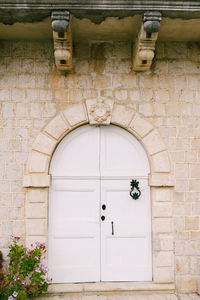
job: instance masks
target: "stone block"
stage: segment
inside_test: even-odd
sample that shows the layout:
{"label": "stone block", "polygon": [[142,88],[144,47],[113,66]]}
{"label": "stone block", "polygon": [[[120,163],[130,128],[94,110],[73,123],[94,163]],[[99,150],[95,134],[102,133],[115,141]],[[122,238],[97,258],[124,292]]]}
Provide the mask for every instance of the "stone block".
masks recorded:
{"label": "stone block", "polygon": [[140,113],[145,116],[148,117],[149,117],[153,115],[153,107],[151,103],[146,103],[142,104],[139,104],[139,113]]}
{"label": "stone block", "polygon": [[115,90],[115,94],[114,92],[115,96],[115,98],[120,101],[126,101],[128,97],[128,93],[127,90],[123,89],[118,89],[120,90]]}
{"label": "stone block", "polygon": [[183,293],[192,293],[196,292],[196,288],[197,284],[196,282],[196,278],[192,278],[194,277],[183,275],[185,276],[177,276],[177,280],[176,278],[177,284],[177,288],[178,292]]}
{"label": "stone block", "polygon": [[18,78],[18,87],[21,88],[35,88],[36,86],[36,80],[35,75],[29,74],[25,73],[27,74],[20,74]]}
{"label": "stone block", "polygon": [[153,216],[156,217],[171,217],[172,215],[172,203],[170,202],[163,202],[161,203],[155,203],[153,206]]}
{"label": "stone block", "polygon": [[53,97],[53,95],[52,90],[48,89],[42,89],[40,90],[39,91],[39,97],[41,101],[52,101]]}
{"label": "stone block", "polygon": [[15,180],[23,178],[22,177],[22,170],[23,172],[22,164],[12,163],[8,163],[6,166],[6,171],[5,175],[6,179],[11,179]]}
{"label": "stone block", "polygon": [[0,89],[0,101],[6,101],[10,100],[10,90],[4,89]]}
{"label": "stone block", "polygon": [[115,104],[113,108],[112,116],[111,121],[111,123],[120,125],[126,128],[129,124],[132,119],[133,115],[134,115],[134,111],[130,108],[123,105]]}
{"label": "stone block", "polygon": [[153,274],[154,272],[154,281],[157,283],[170,283],[174,281],[174,270],[171,268],[155,268]]}
{"label": "stone block", "polygon": [[47,231],[46,220],[41,220],[31,219],[26,221],[26,234],[29,236],[42,236],[47,234]]}
{"label": "stone block", "polygon": [[24,207],[13,207],[9,208],[9,211],[8,218],[10,218],[10,220],[24,220]]}
{"label": "stone block", "polygon": [[27,174],[29,175],[24,175],[23,180],[23,187],[49,187],[50,185],[50,175],[44,174]]}
{"label": "stone block", "polygon": [[155,254],[155,266],[158,267],[172,267],[173,265],[174,256],[172,252],[160,252]]}
{"label": "stone block", "polygon": [[[27,201],[30,203],[47,203],[48,191],[47,189],[43,188],[29,188],[27,191]],[[49,177],[51,176],[47,175],[45,176],[49,176]]]}
{"label": "stone block", "polygon": [[188,274],[190,268],[189,261],[189,257],[187,256],[176,256],[175,259],[176,268],[176,272],[179,274]]}
{"label": "stone block", "polygon": [[173,215],[183,215],[181,216],[191,215],[191,205],[192,204],[188,203],[180,202],[182,203],[177,203],[175,204],[174,202],[173,209]]}
{"label": "stone block", "polygon": [[28,219],[40,219],[45,218],[43,219],[47,218],[47,209],[46,205],[45,205],[42,203],[32,203],[27,205],[26,204],[25,211],[27,220]]}
{"label": "stone block", "polygon": [[198,256],[191,256],[190,259],[190,274],[195,275],[200,275],[200,257]]}
{"label": "stone block", "polygon": [[153,128],[153,126],[147,121],[143,118],[142,118],[137,114],[136,114],[130,124],[129,127],[130,130],[136,133],[136,135],[141,137],[142,138],[150,132]]}
{"label": "stone block", "polygon": [[159,134],[156,130],[153,130],[146,136],[142,139],[142,141],[145,146],[147,150],[150,155],[166,150],[166,147],[163,142]]}
{"label": "stone block", "polygon": [[87,60],[85,59],[81,60],[78,60],[75,65],[75,70],[76,74],[88,74],[89,70],[89,64]]}
{"label": "stone block", "polygon": [[50,69],[50,66],[49,59],[36,59],[35,64],[35,69],[36,73],[49,73]]}
{"label": "stone block", "polygon": [[171,170],[170,162],[168,153],[167,151],[164,151],[160,152],[151,156],[152,166],[152,172],[169,173]]}
{"label": "stone block", "polygon": [[111,87],[111,76],[107,75],[96,74],[96,72],[93,77],[93,84],[94,88],[98,88],[96,89],[101,88],[106,89]]}
{"label": "stone block", "polygon": [[42,110],[41,103],[31,103],[30,106],[30,117],[33,118],[41,118],[42,116]]}
{"label": "stone block", "polygon": [[24,58],[26,59],[22,59],[21,62],[21,68],[22,72],[29,73],[33,73],[35,71],[34,64],[34,59],[28,58]]}
{"label": "stone block", "polygon": [[131,103],[135,103],[140,101],[141,97],[140,91],[139,89],[135,89],[131,90],[129,88],[128,93],[128,99]]}
{"label": "stone block", "polygon": [[170,218],[157,218],[153,220],[153,231],[159,233],[168,233],[172,232],[172,227],[173,229],[172,223],[172,219]]}
{"label": "stone block", "polygon": [[75,125],[87,123],[88,120],[87,117],[84,106],[81,104],[72,104],[68,106],[63,113],[65,117],[70,124],[71,126],[75,126]]}
{"label": "stone block", "polygon": [[53,151],[56,145],[56,140],[52,138],[51,138],[46,135],[42,133],[40,133],[35,140],[33,144],[33,145],[32,149],[43,153],[45,154],[49,154],[50,155]]}
{"label": "stone block", "polygon": [[47,156],[41,153],[36,152],[32,151],[30,154],[28,161],[28,167],[29,172],[34,173],[34,172],[39,173],[46,173],[48,170],[48,163],[50,158]]}
{"label": "stone block", "polygon": [[137,88],[137,78],[136,74],[113,74],[113,79],[112,84],[114,89],[118,88],[126,89],[130,89]]}
{"label": "stone block", "polygon": [[199,199],[199,194],[197,193],[192,193],[195,192],[200,192],[200,180],[198,179],[193,179],[189,180],[189,186],[190,194],[186,194],[187,199],[191,199],[191,201],[196,201],[192,199],[195,199],[193,198]]}
{"label": "stone block", "polygon": [[158,173],[151,173],[149,176],[149,185],[152,186],[161,186],[159,187],[163,186],[164,188],[164,186],[168,187],[173,186],[175,185],[174,176],[172,174]]}
{"label": "stone block", "polygon": [[176,164],[175,167],[175,176],[178,178],[188,178],[188,172],[189,174],[188,169],[188,164],[184,164],[182,163],[180,164]]}
{"label": "stone block", "polygon": [[194,164],[190,164],[189,169],[189,174],[190,178],[197,178],[197,180],[200,176],[200,164],[196,163]]}
{"label": "stone block", "polygon": [[185,219],[185,230],[199,230],[199,217],[197,216],[186,216]]}
{"label": "stone block", "polygon": [[15,104],[11,103],[7,102],[9,103],[3,103],[2,106],[2,115],[4,119],[11,118],[13,118],[15,115],[14,109],[14,105]]}
{"label": "stone block", "polygon": [[[175,233],[179,233],[184,231],[185,229],[185,223],[184,216],[176,217],[174,215],[173,219],[174,223],[174,229]],[[176,215],[176,213],[173,214]]]}
{"label": "stone block", "polygon": [[160,187],[162,188],[152,188],[152,193],[153,199],[157,202],[168,202],[172,201],[172,190],[168,188],[164,188]]}
{"label": "stone block", "polygon": [[20,237],[25,235],[25,224],[24,220],[16,220],[18,221],[13,221],[12,224],[12,234],[15,236],[20,236]]}

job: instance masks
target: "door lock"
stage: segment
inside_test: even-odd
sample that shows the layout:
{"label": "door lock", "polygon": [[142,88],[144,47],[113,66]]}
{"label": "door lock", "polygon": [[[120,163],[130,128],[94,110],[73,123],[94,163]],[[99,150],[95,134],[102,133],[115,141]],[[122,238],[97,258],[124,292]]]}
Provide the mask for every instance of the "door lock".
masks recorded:
{"label": "door lock", "polygon": [[101,220],[104,221],[105,220],[105,216],[101,216]]}

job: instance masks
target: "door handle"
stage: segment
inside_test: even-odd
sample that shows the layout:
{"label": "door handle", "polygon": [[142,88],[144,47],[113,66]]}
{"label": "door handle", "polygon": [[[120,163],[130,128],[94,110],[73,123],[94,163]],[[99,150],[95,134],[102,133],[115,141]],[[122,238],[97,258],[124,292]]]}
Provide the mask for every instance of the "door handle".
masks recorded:
{"label": "door handle", "polygon": [[113,221],[111,222],[112,228],[112,235],[114,235],[114,222]]}

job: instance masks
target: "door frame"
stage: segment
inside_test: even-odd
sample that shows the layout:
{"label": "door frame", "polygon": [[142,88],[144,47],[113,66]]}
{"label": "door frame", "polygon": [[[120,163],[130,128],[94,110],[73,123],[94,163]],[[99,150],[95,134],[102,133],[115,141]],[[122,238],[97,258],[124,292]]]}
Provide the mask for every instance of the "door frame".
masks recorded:
{"label": "door frame", "polygon": [[[30,151],[23,180],[23,185],[26,189],[26,244],[29,245],[36,240],[47,243],[48,234],[47,229],[48,209],[48,188],[52,182],[49,173],[49,167],[52,155],[56,147],[62,138],[72,130],[84,124],[105,125],[113,124],[123,128],[133,134],[143,146],[147,154],[150,166],[149,183],[151,191],[152,221],[153,284],[160,289],[162,284],[170,286],[173,291],[174,287],[174,253],[173,251],[174,245],[172,219],[172,207],[174,180],[173,170],[169,152],[160,135],[158,130],[141,115],[127,105],[111,103],[111,100],[94,99],[86,103],[71,104],[63,111],[51,120],[42,130],[36,138]],[[106,114],[102,117],[103,108]],[[55,291],[57,287],[55,286],[51,291]],[[98,111],[100,105],[100,113]]]}

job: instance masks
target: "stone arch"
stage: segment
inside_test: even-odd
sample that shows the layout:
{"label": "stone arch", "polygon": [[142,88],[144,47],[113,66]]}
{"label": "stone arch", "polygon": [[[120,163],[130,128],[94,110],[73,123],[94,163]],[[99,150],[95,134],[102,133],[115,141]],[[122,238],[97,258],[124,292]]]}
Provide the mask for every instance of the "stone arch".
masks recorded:
{"label": "stone arch", "polygon": [[[26,170],[26,174],[24,177],[24,187],[29,187],[48,186],[48,172],[50,160],[53,152],[57,145],[63,137],[72,130],[81,125],[89,123],[87,108],[84,104],[71,104],[62,112],[52,120],[47,125],[36,138],[33,144],[32,149],[29,155]],[[110,123],[117,125],[127,130],[137,137],[144,147],[149,157],[151,169],[150,180],[150,185],[170,186],[173,185],[172,167],[168,151],[159,133],[151,124],[132,109],[126,106],[119,104],[115,104],[112,111]],[[36,179],[38,176],[38,183]]]}
{"label": "stone arch", "polygon": [[[151,171],[149,175],[149,184],[151,188],[152,202],[152,223],[153,257],[153,279],[154,283],[174,283],[173,250],[172,211],[172,188],[174,185],[174,179],[172,166],[168,150],[161,137],[157,129],[152,126],[147,120],[131,108],[122,104],[114,104],[109,114],[109,122],[105,125],[112,124],[117,125],[127,130],[137,137],[137,138],[143,145],[147,153],[149,159]],[[50,175],[48,174],[51,157],[56,147],[64,136],[72,130],[81,125],[89,123],[94,124],[94,120],[91,116],[87,104],[80,103],[78,104],[71,104],[62,112],[52,119],[36,138],[31,151],[29,155],[23,182],[23,186],[27,188],[26,215],[26,240],[28,245],[36,240],[46,242],[47,238],[47,216],[48,188],[50,185]],[[163,261],[167,255],[169,263],[162,265]]]}

